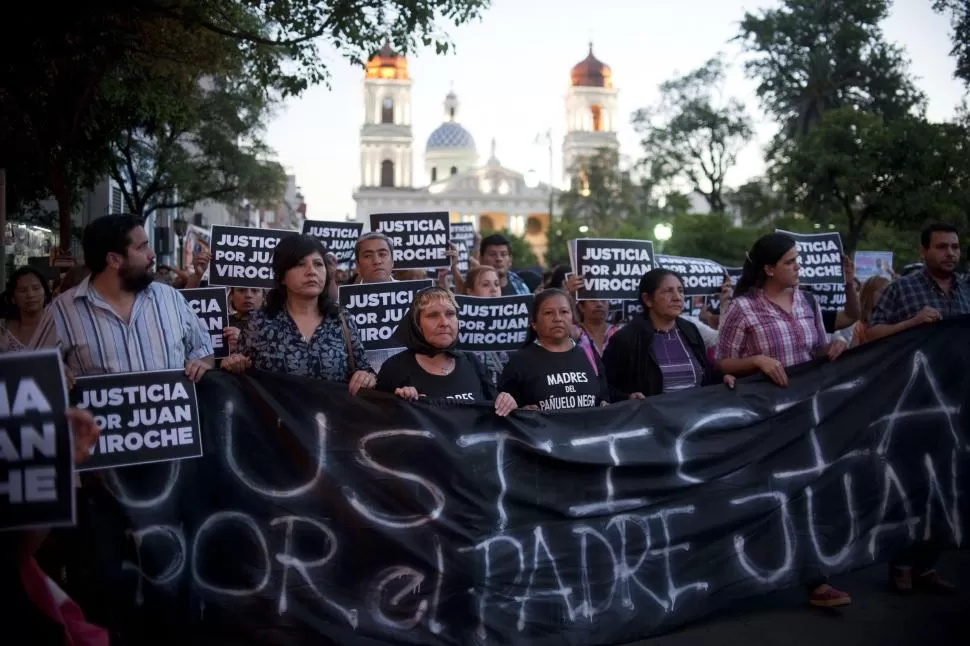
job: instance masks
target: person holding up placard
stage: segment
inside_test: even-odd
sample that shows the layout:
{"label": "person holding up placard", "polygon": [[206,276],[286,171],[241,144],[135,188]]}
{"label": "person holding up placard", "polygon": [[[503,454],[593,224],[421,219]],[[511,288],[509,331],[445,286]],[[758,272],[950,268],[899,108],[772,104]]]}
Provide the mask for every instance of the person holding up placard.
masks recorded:
{"label": "person holding up placard", "polygon": [[[634,317],[626,326],[614,335],[603,356],[607,377],[615,392],[636,399],[697,388],[719,382],[722,378],[708,362],[706,344],[696,325],[682,317],[685,304],[684,285],[679,275],[669,269],[658,268],[645,273],[640,282],[638,291],[644,308],[643,315]],[[734,387],[734,376],[723,376],[724,384]]]}
{"label": "person holding up placard", "polygon": [[52,301],[52,293],[45,277],[34,268],[26,266],[18,269],[9,277],[3,297],[4,318],[0,320],[0,353],[23,350],[27,348],[41,321],[45,307]]}
{"label": "person holding up placard", "polygon": [[221,367],[232,372],[241,372],[251,367],[263,370],[346,383],[352,394],[375,387],[376,377],[368,362],[355,325],[331,298],[329,288],[334,276],[326,269],[324,248],[317,238],[301,234],[284,237],[274,249],[273,266],[276,285],[267,295],[265,307],[252,315],[248,325],[240,337],[238,352],[225,359]]}
{"label": "person holding up placard", "polygon": [[573,315],[573,303],[565,293],[557,289],[547,289],[536,295],[528,341],[525,347],[512,355],[499,380],[499,389],[510,394],[525,410],[556,410],[586,408],[608,405],[611,401],[610,390],[600,358],[593,351],[585,351],[572,339]]}
{"label": "person holding up placard", "polygon": [[385,362],[378,377],[376,390],[394,394],[403,399],[414,401],[422,397],[472,402],[494,400],[495,413],[504,417],[517,408],[516,400],[506,392],[496,394],[483,366],[473,354],[454,350],[458,340],[458,306],[451,292],[440,287],[429,287],[417,293],[410,310],[405,316],[396,333],[406,349]]}
{"label": "person holding up placard", "polygon": [[483,238],[480,244],[480,263],[494,267],[499,276],[502,295],[525,295],[532,292],[526,284],[515,272],[511,271],[512,262],[511,249],[511,242],[501,234],[496,233]]}
{"label": "person holding up placard", "polygon": [[[465,295],[488,298],[496,298],[502,295],[498,274],[494,268],[488,265],[476,265],[467,272],[463,284]],[[499,377],[508,361],[510,356],[507,351],[482,351],[473,353],[485,367],[492,385],[497,386]]]}
{"label": "person holding up placard", "polygon": [[248,324],[249,316],[261,308],[263,301],[263,290],[259,288],[239,287],[229,289],[229,304],[230,308],[229,319],[229,326],[224,329],[223,334],[230,353],[236,352],[238,348],[238,342],[241,332]]}
{"label": "person holding up placard", "polygon": [[46,311],[31,345],[36,348],[59,347],[69,370],[74,376],[182,369],[191,380],[198,381],[214,364],[214,354],[209,333],[183,296],[172,287],[153,281],[152,268],[155,258],[141,218],[128,214],[99,217],[85,228],[82,238],[84,258],[92,273],[77,286],[57,297]]}
{"label": "person holding up placard", "polygon": [[[359,284],[374,283],[394,282],[393,271],[393,245],[389,237],[379,232],[369,232],[360,237],[355,246],[354,253],[358,276],[355,282]],[[365,352],[369,363],[375,371],[380,371],[383,362],[401,351],[400,347],[391,349],[369,350]]]}

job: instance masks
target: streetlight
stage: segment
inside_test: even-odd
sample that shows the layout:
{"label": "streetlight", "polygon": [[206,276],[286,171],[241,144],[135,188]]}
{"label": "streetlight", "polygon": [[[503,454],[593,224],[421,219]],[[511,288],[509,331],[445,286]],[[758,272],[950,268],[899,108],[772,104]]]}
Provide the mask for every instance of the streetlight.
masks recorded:
{"label": "streetlight", "polygon": [[184,242],[184,238],[187,232],[188,222],[180,215],[178,215],[173,222],[173,228],[178,240],[178,263],[177,263],[179,270],[184,269],[184,252],[183,248]]}
{"label": "streetlight", "polygon": [[667,241],[672,237],[673,230],[671,225],[666,223],[659,223],[654,227],[653,234],[654,232],[654,237],[658,243],[658,252],[662,252],[664,244]]}

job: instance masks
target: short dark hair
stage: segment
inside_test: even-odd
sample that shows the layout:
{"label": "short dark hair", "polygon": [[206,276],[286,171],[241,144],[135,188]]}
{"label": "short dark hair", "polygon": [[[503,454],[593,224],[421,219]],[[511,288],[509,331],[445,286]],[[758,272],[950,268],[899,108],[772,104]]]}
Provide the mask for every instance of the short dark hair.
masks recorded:
{"label": "short dark hair", "polygon": [[480,255],[484,255],[488,247],[493,246],[506,246],[511,254],[511,244],[509,239],[500,233],[493,233],[483,238],[480,243],[479,250]]}
{"label": "short dark hair", "polygon": [[[280,240],[274,251],[273,262],[274,275],[276,284],[266,295],[264,309],[270,316],[275,316],[285,308],[287,296],[287,289],[283,283],[285,274],[291,269],[297,266],[307,256],[317,253],[325,260],[326,256],[326,249],[322,242],[313,236],[300,234],[287,236]],[[323,289],[317,300],[318,310],[320,314],[326,318],[336,318],[339,312],[337,304],[332,300],[329,293],[334,277],[328,268]]]}
{"label": "short dark hair", "polygon": [[144,219],[133,214],[122,214],[102,216],[89,223],[85,228],[82,235],[82,247],[85,264],[91,271],[92,275],[96,275],[104,271],[107,266],[107,254],[116,253],[126,256],[128,246],[132,243],[130,234],[133,229],[144,226]]}
{"label": "short dark hair", "polygon": [[360,236],[355,244],[354,251],[354,258],[356,262],[359,258],[361,246],[363,242],[373,240],[380,240],[384,241],[388,248],[389,252],[393,259],[394,246],[390,238],[382,232],[371,231]]}
{"label": "short dark hair", "polygon": [[933,233],[951,233],[959,236],[959,231],[956,226],[948,223],[936,222],[928,225],[921,230],[920,238],[921,248],[928,249],[930,245]]}

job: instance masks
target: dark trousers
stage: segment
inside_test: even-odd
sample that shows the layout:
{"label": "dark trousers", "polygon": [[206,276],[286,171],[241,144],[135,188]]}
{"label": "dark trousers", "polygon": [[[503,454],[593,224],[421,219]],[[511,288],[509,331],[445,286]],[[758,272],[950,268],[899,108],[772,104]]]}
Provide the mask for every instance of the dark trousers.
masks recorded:
{"label": "dark trousers", "polygon": [[910,567],[916,575],[924,574],[933,570],[940,555],[940,549],[928,541],[918,541],[908,547],[899,555],[890,562],[891,567]]}

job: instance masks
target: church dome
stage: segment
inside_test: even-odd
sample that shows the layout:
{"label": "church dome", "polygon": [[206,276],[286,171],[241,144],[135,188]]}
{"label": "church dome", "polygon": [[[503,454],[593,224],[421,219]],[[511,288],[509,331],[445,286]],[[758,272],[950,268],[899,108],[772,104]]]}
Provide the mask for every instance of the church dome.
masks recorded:
{"label": "church dome", "polygon": [[473,137],[466,129],[456,122],[445,122],[435,129],[428,138],[426,148],[427,150],[442,149],[475,149],[475,143]]}
{"label": "church dome", "polygon": [[426,146],[426,151],[457,151],[462,150],[475,151],[476,147],[474,139],[470,133],[457,122],[459,104],[458,96],[451,90],[446,96],[444,104],[445,112],[445,121],[430,134]]}
{"label": "church dome", "polygon": [[573,67],[571,71],[571,85],[574,87],[591,87],[612,88],[612,72],[609,66],[599,60],[594,56],[592,43],[590,43],[588,56],[582,61]]}
{"label": "church dome", "polygon": [[369,79],[408,80],[408,68],[406,58],[394,52],[389,43],[385,43],[383,47],[367,62],[365,70],[365,77]]}

